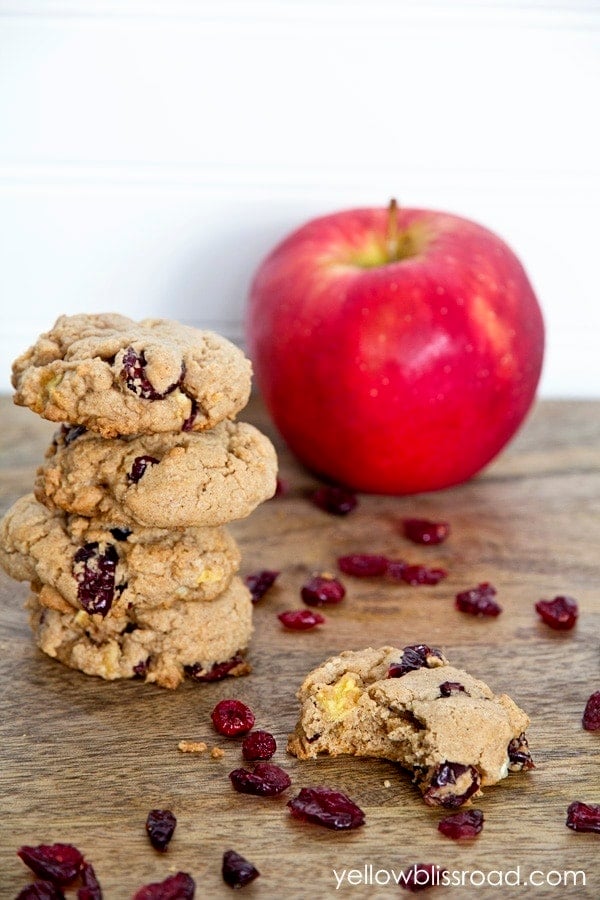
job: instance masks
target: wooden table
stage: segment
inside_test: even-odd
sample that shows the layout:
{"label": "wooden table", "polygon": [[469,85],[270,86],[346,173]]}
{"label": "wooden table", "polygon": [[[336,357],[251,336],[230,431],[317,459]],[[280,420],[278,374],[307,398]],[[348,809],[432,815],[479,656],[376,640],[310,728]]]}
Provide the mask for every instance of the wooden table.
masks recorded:
{"label": "wooden table", "polygon": [[[33,643],[22,606],[28,588],[1,575],[2,793],[1,897],[13,898],[28,881],[27,871],[14,853],[22,843],[73,842],[93,862],[107,900],[127,900],[137,888],[181,869],[197,879],[197,897],[230,897],[220,873],[222,852],[231,847],[250,859],[262,873],[244,896],[269,898],[398,897],[397,887],[346,886],[337,891],[333,870],[358,870],[361,878],[430,861],[465,874],[466,887],[439,887],[434,897],[600,897],[599,835],[575,833],[565,827],[566,808],[573,799],[600,803],[600,734],[583,731],[580,718],[588,695],[600,687],[600,402],[540,402],[519,437],[483,475],[458,489],[407,498],[361,496],[358,508],[346,518],[332,517],[309,504],[304,493],[318,482],[290,458],[256,399],[245,415],[275,439],[289,495],[267,502],[246,520],[230,526],[243,551],[243,574],[263,568],[282,570],[278,584],[255,608],[256,633],[250,651],[254,672],[247,678],[205,685],[187,683],[173,692],[135,682],[107,683],[68,669],[38,652]],[[406,774],[385,761],[342,759],[300,762],[286,755],[285,742],[298,714],[295,692],[308,669],[340,649],[419,642],[443,646],[451,661],[512,696],[533,718],[528,738],[538,768],[488,789],[478,803],[487,820],[479,839],[460,845],[441,836],[435,827],[443,813],[426,807]],[[275,760],[291,773],[293,788],[323,783],[347,792],[366,812],[366,827],[344,835],[290,819],[285,796],[267,800],[234,793],[226,775],[241,763],[240,743],[216,736],[208,716],[217,700],[233,695],[252,705],[258,726],[274,732],[279,746]],[[300,605],[299,588],[312,570],[334,569],[338,554],[373,551],[446,566],[451,574],[436,587],[418,588],[347,578],[348,596],[318,632],[301,634],[282,631],[275,614]],[[54,427],[3,398],[0,403],[2,418],[1,511],[28,490]],[[522,882],[536,869],[556,882],[564,870],[584,870],[587,887],[471,887],[468,881],[519,868]],[[495,620],[477,620],[453,610],[453,594],[487,579],[497,587],[504,613]],[[574,632],[558,633],[540,623],[532,607],[537,598],[571,594],[580,602],[580,619]],[[450,521],[452,537],[437,549],[409,545],[398,531],[401,517],[411,514]],[[175,838],[164,856],[151,848],[143,828],[148,810],[155,807],[170,807],[179,819]],[[178,752],[180,739],[203,740],[226,751],[221,759]]]}

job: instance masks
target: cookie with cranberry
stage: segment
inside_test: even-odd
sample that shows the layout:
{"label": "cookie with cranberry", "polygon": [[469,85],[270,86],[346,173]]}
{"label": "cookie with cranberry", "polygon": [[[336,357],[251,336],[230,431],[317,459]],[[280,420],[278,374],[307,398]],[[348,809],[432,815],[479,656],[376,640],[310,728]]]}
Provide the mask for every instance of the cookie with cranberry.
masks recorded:
{"label": "cookie with cranberry", "polygon": [[300,759],[314,758],[322,754],[333,756],[344,754],[389,759],[412,771],[427,804],[456,809],[481,793],[481,787],[497,783],[512,771],[533,767],[524,732],[530,722],[528,716],[505,694],[495,695],[488,685],[460,669],[451,666],[439,650],[421,644],[400,649],[389,647],[342,652],[308,674],[297,695],[302,705],[299,721],[288,743],[288,750]]}
{"label": "cookie with cranberry", "polygon": [[62,315],[50,330],[13,363],[14,403],[30,408],[48,420],[80,425],[108,437],[126,434],[149,434],[161,432],[200,431],[211,428],[221,420],[234,417],[247,403],[250,390],[251,364],[236,346],[221,336],[164,319],[146,319],[138,323],[118,313]]}
{"label": "cookie with cranberry", "polygon": [[276,487],[277,463],[275,451],[269,439],[249,423],[225,421],[206,432],[146,435],[107,439],[76,426],[60,428],[47,452],[45,463],[38,471],[35,487],[36,497],[47,506],[116,523],[166,528],[176,528],[219,525],[247,516],[259,504],[274,495]]}
{"label": "cookie with cranberry", "polygon": [[182,530],[147,529],[139,526],[133,529],[47,509],[30,494],[19,499],[9,510],[0,524],[0,563],[12,578],[52,588],[75,610],[81,609],[104,616],[126,609],[132,605],[151,608],[171,606],[176,601],[215,601],[227,587],[239,567],[240,551],[233,538],[225,528],[193,528]]}
{"label": "cookie with cranberry", "polygon": [[249,670],[241,655],[248,645],[252,631],[252,606],[249,591],[237,576],[212,604],[199,601],[174,601],[169,608],[145,608],[135,607],[107,617],[69,608],[65,612],[48,604],[40,592],[34,591],[26,602],[30,612],[30,622],[38,647],[49,656],[74,669],[109,680],[138,677],[168,688],[176,688],[188,673],[196,680],[214,680],[220,673],[230,675],[246,674]]}

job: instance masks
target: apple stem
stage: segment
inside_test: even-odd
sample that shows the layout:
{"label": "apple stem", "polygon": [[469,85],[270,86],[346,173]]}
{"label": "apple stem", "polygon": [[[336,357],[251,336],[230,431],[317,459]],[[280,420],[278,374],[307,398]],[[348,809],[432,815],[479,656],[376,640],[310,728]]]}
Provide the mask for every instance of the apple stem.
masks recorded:
{"label": "apple stem", "polygon": [[386,248],[389,262],[398,261],[400,257],[400,242],[398,224],[398,205],[396,199],[391,198],[388,208],[388,217],[386,239]]}

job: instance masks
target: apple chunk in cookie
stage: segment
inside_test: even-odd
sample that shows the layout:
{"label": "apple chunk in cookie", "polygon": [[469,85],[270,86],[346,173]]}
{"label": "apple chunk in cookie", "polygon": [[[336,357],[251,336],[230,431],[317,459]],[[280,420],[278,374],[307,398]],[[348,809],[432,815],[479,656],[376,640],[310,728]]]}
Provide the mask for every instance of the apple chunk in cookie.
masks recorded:
{"label": "apple chunk in cookie", "polygon": [[288,751],[302,760],[323,754],[334,756],[343,754],[389,759],[412,771],[427,805],[458,808],[482,792],[480,787],[495,784],[510,772],[533,767],[525,734],[530,719],[506,694],[495,695],[488,685],[450,664],[439,650],[421,644],[401,649],[390,647],[345,652],[328,660],[308,675],[298,693],[301,704],[300,719],[288,742]]}

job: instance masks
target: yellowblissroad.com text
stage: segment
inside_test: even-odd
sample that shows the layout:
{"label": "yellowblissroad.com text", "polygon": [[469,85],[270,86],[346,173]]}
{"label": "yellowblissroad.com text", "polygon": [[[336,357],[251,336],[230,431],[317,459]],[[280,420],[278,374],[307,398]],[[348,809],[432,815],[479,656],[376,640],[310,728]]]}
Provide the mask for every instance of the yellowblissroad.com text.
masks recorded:
{"label": "yellowblissroad.com text", "polygon": [[365,864],[362,868],[332,869],[336,890],[349,886],[378,886],[412,884],[416,886],[477,887],[549,887],[586,886],[586,873],[582,870],[524,870],[519,864],[514,868],[505,870],[493,869],[485,871],[479,869],[461,870],[448,870],[428,867],[424,869],[417,865],[402,870]]}

